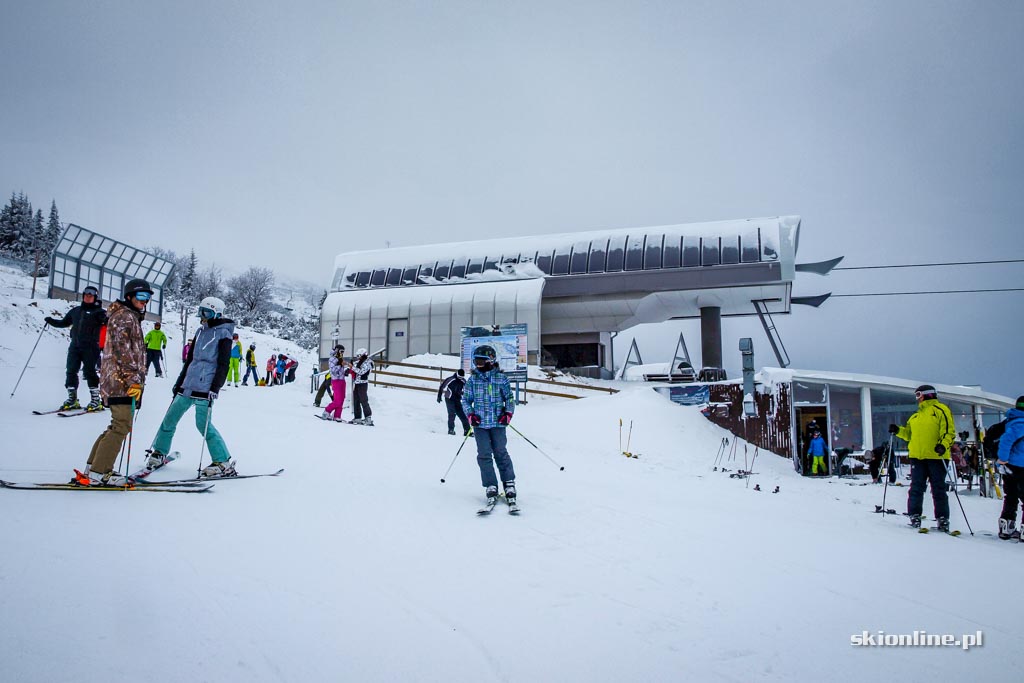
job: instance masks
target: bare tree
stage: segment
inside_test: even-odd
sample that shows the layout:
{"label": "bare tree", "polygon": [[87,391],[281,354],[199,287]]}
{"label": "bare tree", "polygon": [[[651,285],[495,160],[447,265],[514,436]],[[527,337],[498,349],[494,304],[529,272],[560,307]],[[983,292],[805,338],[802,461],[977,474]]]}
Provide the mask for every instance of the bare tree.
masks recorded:
{"label": "bare tree", "polygon": [[201,301],[204,297],[213,296],[223,298],[223,278],[222,271],[215,265],[211,265],[209,268],[197,274],[194,284],[195,299]]}
{"label": "bare tree", "polygon": [[227,282],[229,303],[235,307],[246,317],[257,315],[267,310],[270,302],[275,280],[274,272],[268,268],[251,267],[239,276],[230,278]]}

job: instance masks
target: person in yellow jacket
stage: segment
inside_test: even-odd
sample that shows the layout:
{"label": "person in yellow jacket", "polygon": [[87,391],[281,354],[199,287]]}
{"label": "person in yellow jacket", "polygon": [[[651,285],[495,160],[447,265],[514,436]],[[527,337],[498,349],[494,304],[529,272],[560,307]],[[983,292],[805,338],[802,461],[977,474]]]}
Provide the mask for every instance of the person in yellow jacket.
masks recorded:
{"label": "person in yellow jacket", "polygon": [[146,346],[146,372],[147,376],[151,365],[155,365],[157,377],[163,377],[164,375],[161,363],[163,356],[163,352],[166,348],[167,338],[166,334],[162,331],[160,322],[156,322],[153,329],[145,335],[144,341]]}
{"label": "person in yellow jacket", "polygon": [[949,450],[956,437],[956,431],[950,408],[938,401],[935,387],[925,384],[914,390],[919,407],[903,427],[893,424],[889,426],[890,433],[908,442],[908,449],[911,462],[911,484],[908,496],[908,511],[911,526],[918,529],[921,524],[924,492],[930,482],[938,529],[942,531],[949,532],[949,506],[946,483],[948,470]]}

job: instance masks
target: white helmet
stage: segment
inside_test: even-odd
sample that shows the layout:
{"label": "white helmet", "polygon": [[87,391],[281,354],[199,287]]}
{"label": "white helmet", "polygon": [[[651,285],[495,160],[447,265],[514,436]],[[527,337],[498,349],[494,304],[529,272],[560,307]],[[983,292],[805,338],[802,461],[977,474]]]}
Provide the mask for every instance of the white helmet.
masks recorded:
{"label": "white helmet", "polygon": [[360,357],[366,355],[367,355],[367,349],[365,348],[358,348],[356,352],[356,357]]}
{"label": "white helmet", "polygon": [[[199,303],[199,314],[201,318],[218,318],[223,315],[225,307],[224,301],[219,298],[211,296],[208,296]],[[203,309],[206,309],[212,312],[212,315],[203,315]]]}

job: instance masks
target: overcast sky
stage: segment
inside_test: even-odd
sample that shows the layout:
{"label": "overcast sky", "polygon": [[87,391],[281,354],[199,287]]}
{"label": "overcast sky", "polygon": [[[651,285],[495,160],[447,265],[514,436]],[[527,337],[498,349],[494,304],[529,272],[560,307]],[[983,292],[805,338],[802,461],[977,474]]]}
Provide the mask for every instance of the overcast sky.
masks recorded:
{"label": "overcast sky", "polygon": [[[791,214],[804,216],[798,262],[846,255],[845,266],[1024,257],[1024,1],[747,2],[292,2],[264,2],[4,1],[0,37],[3,91],[0,113],[0,194],[23,190],[44,212],[55,198],[64,219],[135,244],[159,244],[236,270],[256,264],[327,286],[336,252],[469,239]],[[836,299],[777,320],[795,367],[857,371],[948,383],[975,383],[1013,397],[1024,392],[1024,303],[1019,293]],[[826,278],[800,275],[795,294],[1024,286],[1024,264],[836,273]],[[635,332],[647,361],[666,360],[681,329],[698,355],[698,326],[677,322],[622,333],[615,351],[621,357]],[[724,324],[726,367],[738,368],[737,336],[753,336],[759,365],[775,363],[756,317]]]}

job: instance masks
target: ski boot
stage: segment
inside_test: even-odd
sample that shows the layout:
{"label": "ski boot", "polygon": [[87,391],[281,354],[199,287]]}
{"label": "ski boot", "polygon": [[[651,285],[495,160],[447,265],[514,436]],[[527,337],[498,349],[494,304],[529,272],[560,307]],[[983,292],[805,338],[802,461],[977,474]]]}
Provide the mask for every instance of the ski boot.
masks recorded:
{"label": "ski boot", "polygon": [[90,401],[85,410],[88,412],[98,412],[104,410],[104,406],[100,398],[100,392],[98,388],[90,388]]}
{"label": "ski boot", "polygon": [[77,397],[77,389],[73,388],[68,388],[68,399],[60,406],[59,410],[62,411],[82,409]]}
{"label": "ski boot", "polygon": [[915,529],[921,529],[921,515],[910,515],[910,519],[909,526]]}
{"label": "ski boot", "polygon": [[1011,520],[1000,518],[999,520],[999,528],[998,537],[1003,540],[1009,540],[1015,538],[1019,538],[1019,533],[1015,528],[1015,520]]}
{"label": "ski boot", "polygon": [[485,493],[487,500],[487,504],[493,506],[497,501],[498,493],[497,486],[487,486]]}
{"label": "ski boot", "polygon": [[113,471],[101,473],[91,471],[87,474],[90,487],[91,486],[118,487],[122,487],[131,486],[127,478]]}
{"label": "ski boot", "polygon": [[361,425],[365,424],[364,419],[362,418],[354,418],[348,423],[350,424],[357,425]]}
{"label": "ski boot", "polygon": [[362,423],[365,426],[374,426],[374,424],[372,418],[372,417],[367,416]]}
{"label": "ski boot", "polygon": [[937,530],[944,533],[950,533],[950,526],[949,519],[945,517],[941,517],[937,519]]}
{"label": "ski boot", "polygon": [[456,433],[454,429],[449,429],[447,433],[449,435],[455,435]]}
{"label": "ski boot", "polygon": [[234,476],[237,474],[233,460],[229,461],[215,462],[202,470],[202,478],[221,478]]}
{"label": "ski boot", "polygon": [[516,502],[516,495],[515,480],[511,481],[503,482],[504,495],[509,505],[514,505]]}
{"label": "ski boot", "polygon": [[160,452],[151,449],[146,451],[148,457],[145,464],[146,470],[150,471],[150,472],[166,464],[166,455]]}

